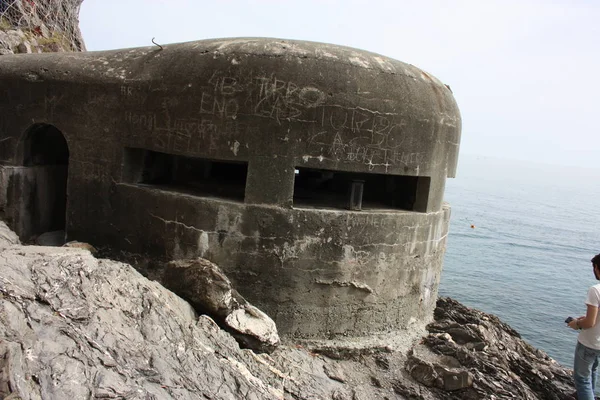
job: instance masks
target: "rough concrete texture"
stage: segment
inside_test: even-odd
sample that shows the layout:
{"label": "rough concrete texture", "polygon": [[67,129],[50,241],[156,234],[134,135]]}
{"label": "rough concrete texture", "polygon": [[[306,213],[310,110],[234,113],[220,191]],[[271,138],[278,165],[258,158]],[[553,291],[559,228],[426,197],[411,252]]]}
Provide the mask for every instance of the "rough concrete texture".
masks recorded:
{"label": "rough concrete texture", "polygon": [[[0,222],[0,399],[78,399],[101,398],[130,399],[288,399],[301,400],[330,399],[334,400],[407,399],[499,399],[556,400],[573,391],[570,372],[520,339],[515,332],[496,318],[467,308],[449,299],[440,300],[429,335],[410,354],[408,363],[404,354],[383,346],[334,354],[339,348],[308,349],[301,346],[283,345],[270,355],[240,349],[234,339],[205,315],[198,316],[186,302],[156,283],[146,279],[128,265],[114,261],[94,259],[86,249],[20,246],[17,237]],[[337,355],[334,360],[324,353]]]}
{"label": "rough concrete texture", "polygon": [[[15,204],[32,201],[10,193],[38,193],[18,185],[24,173],[20,167],[37,156],[43,168],[51,168],[52,159],[35,140],[52,136],[56,127],[68,143],[67,238],[167,260],[202,257],[219,264],[245,298],[272,316],[281,334],[316,339],[358,337],[395,332],[417,335],[431,318],[439,281],[450,210],[442,202],[446,177],[455,175],[460,135],[460,117],[449,87],[414,66],[361,50],[323,44],[269,39],[226,39],[105,52],[7,56],[0,58],[0,110],[9,117],[0,120],[0,159],[4,163],[3,182],[8,183],[5,216],[22,236],[42,233],[26,221],[31,209],[22,212]],[[31,188],[40,185],[39,179],[26,181]],[[66,154],[57,142],[54,151]]]}
{"label": "rough concrete texture", "polygon": [[0,166],[0,209],[7,221],[15,231],[19,232],[20,238],[29,239],[36,235],[64,228],[65,224],[66,198],[67,170],[65,166],[57,165],[50,166],[8,167]]}

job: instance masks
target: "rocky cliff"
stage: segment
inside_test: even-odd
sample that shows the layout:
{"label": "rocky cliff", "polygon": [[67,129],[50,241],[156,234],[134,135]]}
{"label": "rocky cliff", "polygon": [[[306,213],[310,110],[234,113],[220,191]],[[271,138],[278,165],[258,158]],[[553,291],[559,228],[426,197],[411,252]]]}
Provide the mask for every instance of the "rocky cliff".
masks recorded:
{"label": "rocky cliff", "polygon": [[83,0],[44,0],[40,1],[24,0],[0,0],[0,55],[7,54],[77,51],[85,51],[85,45],[79,27],[79,10]]}
{"label": "rocky cliff", "polygon": [[363,399],[564,399],[573,389],[569,371],[522,340],[516,332],[493,316],[469,309],[450,299],[440,299],[428,334],[406,354],[387,346],[357,349],[350,346],[309,348],[291,343],[281,345],[269,355],[244,349],[208,315],[200,315],[186,302],[154,281],[148,280],[127,264],[93,257],[89,251],[79,248],[63,248],[20,245],[16,236],[0,223],[0,399],[79,399],[102,398],[125,399],[308,399],[358,400]]}

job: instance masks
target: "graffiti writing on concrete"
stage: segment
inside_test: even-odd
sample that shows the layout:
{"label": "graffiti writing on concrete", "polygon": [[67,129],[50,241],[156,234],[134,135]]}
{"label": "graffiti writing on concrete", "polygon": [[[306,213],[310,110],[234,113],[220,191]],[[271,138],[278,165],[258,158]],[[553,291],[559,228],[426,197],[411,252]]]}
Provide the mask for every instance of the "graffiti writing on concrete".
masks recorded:
{"label": "graffiti writing on concrete", "polygon": [[50,95],[45,97],[44,101],[44,105],[45,115],[52,119],[53,116],[56,108],[61,102],[64,96],[65,95],[58,96],[54,95]]}
{"label": "graffiti writing on concrete", "polygon": [[121,96],[129,97],[133,95],[133,87],[129,86],[121,86],[120,88],[120,92]]}
{"label": "graffiti writing on concrete", "polygon": [[367,165],[371,170],[377,166],[384,167],[386,171],[393,166],[401,166],[418,165],[426,161],[426,152],[406,152],[404,144],[407,122],[393,113],[383,114],[379,112],[362,108],[346,108],[338,106],[320,106],[321,117],[313,133],[309,137],[307,141],[307,154],[317,154],[321,157],[341,161],[345,161]]}
{"label": "graffiti writing on concrete", "polygon": [[279,122],[283,120],[295,120],[302,116],[304,109],[313,109],[320,105],[325,101],[326,95],[318,89],[310,86],[300,87],[293,82],[289,81],[280,80],[275,77],[258,77],[255,81],[259,84],[258,97],[252,111],[254,115],[265,117],[272,118]]}
{"label": "graffiti writing on concrete", "polygon": [[[272,139],[290,140],[288,133],[300,145],[305,163],[312,158],[362,164],[371,169],[378,167],[387,170],[393,167],[414,167],[427,161],[427,153],[407,151],[405,140],[409,122],[396,112],[385,112],[364,107],[329,104],[331,95],[312,85],[302,85],[292,81],[278,78],[275,74],[268,76],[249,72],[233,74],[216,70],[208,81],[200,85],[192,83],[184,85],[180,96],[162,97],[161,101],[145,96],[151,102],[141,111],[128,110],[123,113],[129,137],[144,140],[151,136],[151,145],[161,151],[173,151],[194,154],[216,153],[231,148],[235,156],[245,157],[252,141],[267,135]],[[141,91],[129,86],[120,86],[118,95],[129,98]],[[275,146],[276,140],[265,140],[265,144]]]}
{"label": "graffiti writing on concrete", "polygon": [[414,229],[414,226],[405,226],[404,223],[396,218],[386,217],[387,216],[373,215],[366,214],[364,215],[356,215],[348,219],[346,223],[347,227],[351,229],[354,228],[361,229],[366,227],[379,228],[384,228],[391,231],[398,232],[403,229]]}
{"label": "graffiti writing on concrete", "polygon": [[125,111],[125,119],[126,123],[135,128],[141,128],[150,131],[154,130],[156,126],[156,114],[149,112],[139,112]]}

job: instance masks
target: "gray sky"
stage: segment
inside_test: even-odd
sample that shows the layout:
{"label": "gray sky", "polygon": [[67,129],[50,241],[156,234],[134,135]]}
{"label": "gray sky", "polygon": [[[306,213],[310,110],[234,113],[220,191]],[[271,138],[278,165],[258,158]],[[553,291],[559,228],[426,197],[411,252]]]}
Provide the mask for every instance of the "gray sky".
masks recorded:
{"label": "gray sky", "polygon": [[207,0],[85,0],[80,13],[81,28],[89,51],[151,45],[151,38],[162,44],[220,37],[256,36],[316,41],[345,45],[378,53],[412,64],[433,74],[451,87],[461,110],[463,121],[461,153],[540,162],[552,164],[600,168],[600,131],[596,120],[600,115],[600,1],[594,0],[455,0],[395,0],[391,1],[317,0],[287,1],[263,0],[245,1]]}

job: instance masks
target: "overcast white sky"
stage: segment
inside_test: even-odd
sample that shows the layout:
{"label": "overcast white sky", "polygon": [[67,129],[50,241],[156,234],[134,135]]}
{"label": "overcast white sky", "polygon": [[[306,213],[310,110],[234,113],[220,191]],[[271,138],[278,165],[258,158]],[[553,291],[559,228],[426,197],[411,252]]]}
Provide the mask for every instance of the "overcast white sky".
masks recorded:
{"label": "overcast white sky", "polygon": [[89,51],[151,45],[151,38],[162,44],[221,37],[271,37],[326,42],[354,47],[382,54],[412,64],[433,74],[452,88],[463,117],[461,153],[555,164],[600,168],[600,131],[597,120],[600,115],[600,1],[596,0],[447,0],[393,1],[317,0],[286,1],[264,0],[244,1],[230,0],[84,0],[80,16],[81,28]]}

